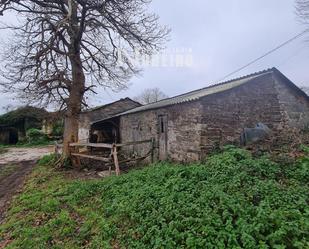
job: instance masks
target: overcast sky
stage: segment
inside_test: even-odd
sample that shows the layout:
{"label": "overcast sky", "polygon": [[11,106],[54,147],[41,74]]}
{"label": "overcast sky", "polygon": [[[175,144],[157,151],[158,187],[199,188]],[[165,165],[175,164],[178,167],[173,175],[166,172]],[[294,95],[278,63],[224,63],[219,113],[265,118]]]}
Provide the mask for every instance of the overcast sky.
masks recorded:
{"label": "overcast sky", "polygon": [[[161,23],[169,26],[172,30],[170,37],[170,41],[167,45],[168,51],[180,51],[184,48],[188,59],[192,56],[193,61],[182,67],[169,66],[153,67],[146,67],[140,76],[132,78],[129,89],[118,93],[101,90],[99,94],[91,98],[91,105],[99,105],[114,101],[124,97],[133,97],[139,94],[143,89],[157,87],[170,96],[179,94],[215,83],[226,75],[272,49],[305,29],[296,17],[294,9],[294,0],[231,0],[227,1],[199,0],[170,0],[166,1],[160,0],[153,0],[152,8],[161,18]],[[261,61],[230,77],[233,78],[269,68],[276,67],[296,84],[300,86],[309,86],[309,43],[305,44],[305,38],[303,37],[284,47]],[[14,96],[1,94],[0,105],[0,113],[3,107],[11,103],[18,104],[18,102],[13,100]],[[5,38],[5,32],[0,30],[0,38]]]}

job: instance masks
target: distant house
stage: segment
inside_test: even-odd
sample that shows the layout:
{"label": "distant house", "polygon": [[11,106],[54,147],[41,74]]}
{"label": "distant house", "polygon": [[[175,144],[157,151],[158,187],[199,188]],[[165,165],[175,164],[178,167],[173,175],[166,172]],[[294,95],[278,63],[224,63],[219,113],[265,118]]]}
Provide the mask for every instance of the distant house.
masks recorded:
{"label": "distant house", "polygon": [[48,115],[48,113],[45,109],[29,106],[25,106],[9,112],[0,116],[0,144],[15,144],[19,141],[24,140],[26,136],[26,131],[31,128],[41,129],[43,121]]}
{"label": "distant house", "polygon": [[[199,160],[204,157],[217,146],[232,143],[240,144],[240,138],[245,128],[253,127],[261,123],[267,126],[276,134],[284,135],[288,128],[294,128],[300,130],[309,125],[309,97],[281,73],[276,68],[267,70],[215,85],[170,98],[154,103],[134,108],[127,107],[128,111],[112,116],[111,114],[97,122],[92,122],[92,127],[103,133],[113,130],[119,135],[118,141],[122,143],[145,140],[155,138],[157,146],[156,155],[159,160],[170,160],[186,162]],[[144,145],[136,145],[124,148],[124,153],[128,155],[136,154],[145,155],[150,148]],[[86,128],[80,131],[87,137],[83,131],[89,131],[89,121]]]}
{"label": "distant house", "polygon": [[94,124],[95,123],[100,120],[109,118],[115,115],[140,106],[142,105],[135,101],[134,101],[129,98],[124,98],[112,103],[97,107],[86,111],[80,114],[79,119],[79,141],[83,142],[87,141],[96,142],[113,142],[118,135],[112,133],[116,130],[112,128],[115,127],[119,128],[117,124],[113,124],[106,122],[102,128],[98,130]]}

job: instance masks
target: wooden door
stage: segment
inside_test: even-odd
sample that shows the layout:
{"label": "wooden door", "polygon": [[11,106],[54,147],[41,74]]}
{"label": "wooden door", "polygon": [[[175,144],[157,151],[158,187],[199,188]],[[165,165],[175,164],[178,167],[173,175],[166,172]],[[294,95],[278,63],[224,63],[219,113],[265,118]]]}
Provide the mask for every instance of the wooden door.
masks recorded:
{"label": "wooden door", "polygon": [[167,158],[167,142],[168,122],[167,115],[159,115],[158,118],[158,126],[159,140],[158,138],[159,144],[159,160],[166,160]]}

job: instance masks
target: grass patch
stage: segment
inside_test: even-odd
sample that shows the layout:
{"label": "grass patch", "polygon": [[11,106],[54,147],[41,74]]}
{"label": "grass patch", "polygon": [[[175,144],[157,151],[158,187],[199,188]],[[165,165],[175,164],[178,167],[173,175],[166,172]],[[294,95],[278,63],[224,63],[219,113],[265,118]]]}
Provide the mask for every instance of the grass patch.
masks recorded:
{"label": "grass patch", "polygon": [[6,248],[309,248],[309,210],[308,206],[309,178],[309,157],[305,156],[292,164],[278,164],[265,157],[254,158],[246,151],[229,147],[225,152],[210,157],[204,164],[187,166],[167,164],[159,164],[118,177],[112,177],[101,180],[84,181],[67,179],[59,172],[45,166],[38,166],[29,179],[24,192],[16,198],[9,212],[9,217],[4,224],[0,226],[0,243],[12,239]]}
{"label": "grass patch", "polygon": [[57,160],[58,159],[56,154],[48,154],[50,155],[46,155],[41,158],[38,162],[38,165],[41,166],[52,166]]}
{"label": "grass patch", "polygon": [[15,145],[18,147],[25,147],[23,148],[32,147],[38,147],[43,146],[54,145],[54,141],[42,140],[44,141],[34,141],[30,142],[22,143]]}
{"label": "grass patch", "polygon": [[30,142],[32,143],[25,142],[21,142],[14,145],[12,145],[0,144],[0,155],[2,150],[3,152],[4,150],[3,154],[4,153],[10,148],[26,148],[39,147],[43,146],[54,145],[54,141],[39,141],[35,142]]}

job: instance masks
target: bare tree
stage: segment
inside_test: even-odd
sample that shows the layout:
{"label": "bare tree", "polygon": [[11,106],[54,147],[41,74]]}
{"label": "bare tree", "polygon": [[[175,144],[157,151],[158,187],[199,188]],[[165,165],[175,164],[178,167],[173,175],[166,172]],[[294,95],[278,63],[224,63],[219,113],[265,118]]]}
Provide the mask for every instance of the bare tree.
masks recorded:
{"label": "bare tree", "polygon": [[301,20],[304,24],[309,25],[309,0],[296,0],[296,10],[297,14],[300,18]]}
{"label": "bare tree", "polygon": [[142,104],[148,104],[156,102],[163,99],[167,98],[169,97],[158,88],[149,88],[151,89],[146,89],[139,95],[134,98],[134,99]]}
{"label": "bare tree", "polygon": [[9,12],[19,16],[20,22],[14,26],[6,25],[2,27],[14,31],[13,39],[2,59],[7,63],[1,74],[6,80],[1,84],[11,91],[21,90],[25,98],[48,105],[56,103],[61,109],[65,109],[64,156],[69,156],[69,143],[78,141],[78,117],[83,104],[87,105],[87,94],[94,93],[97,86],[110,87],[117,89],[123,87],[129,78],[138,71],[130,59],[130,55],[136,52],[143,54],[151,54],[160,49],[167,37],[169,30],[159,25],[158,16],[145,11],[152,0],[48,0],[44,1],[38,0],[0,0],[0,15]]}
{"label": "bare tree", "polygon": [[2,110],[6,113],[14,110],[15,108],[16,110],[16,106],[12,105],[13,104],[9,104],[7,105],[3,107],[2,106]]}

